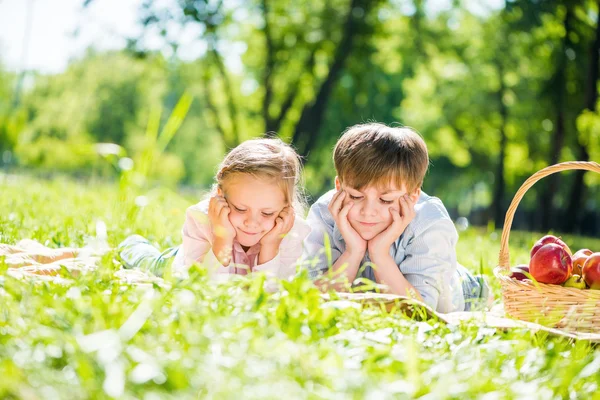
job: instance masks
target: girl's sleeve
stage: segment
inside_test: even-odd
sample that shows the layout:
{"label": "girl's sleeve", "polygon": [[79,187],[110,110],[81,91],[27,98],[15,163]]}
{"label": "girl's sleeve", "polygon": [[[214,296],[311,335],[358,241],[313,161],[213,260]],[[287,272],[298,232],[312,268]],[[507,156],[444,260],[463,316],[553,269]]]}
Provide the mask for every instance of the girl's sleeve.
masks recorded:
{"label": "girl's sleeve", "polygon": [[280,245],[279,252],[273,259],[263,264],[257,265],[253,268],[253,271],[260,272],[264,272],[271,276],[277,277],[281,279],[286,279],[294,275],[296,271],[296,265],[302,254],[303,248],[303,241],[310,232],[310,228],[306,222],[299,217],[296,217],[292,228],[286,237],[282,241]]}
{"label": "girl's sleeve", "polygon": [[182,246],[183,256],[183,265],[178,267],[186,270],[195,263],[200,263],[217,273],[228,273],[229,269],[218,262],[218,260],[212,251],[212,232],[207,213],[202,210],[201,203],[188,208],[186,212],[186,218],[182,230],[182,236],[183,242]]}

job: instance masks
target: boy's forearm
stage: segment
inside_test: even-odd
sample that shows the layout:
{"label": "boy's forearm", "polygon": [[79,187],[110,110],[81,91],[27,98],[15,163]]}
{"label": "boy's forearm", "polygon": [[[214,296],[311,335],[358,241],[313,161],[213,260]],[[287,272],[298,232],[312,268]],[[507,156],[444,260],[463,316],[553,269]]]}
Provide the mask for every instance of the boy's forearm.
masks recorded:
{"label": "boy's forearm", "polygon": [[325,275],[314,282],[321,290],[326,291],[330,290],[341,291],[347,290],[349,288],[356,277],[364,254],[353,253],[346,251],[338,258],[331,268],[327,275]]}
{"label": "boy's forearm", "polygon": [[423,300],[420,294],[404,276],[398,267],[394,259],[388,254],[382,254],[384,255],[372,257],[372,261],[374,265],[374,272],[377,283],[385,285],[389,288],[390,293],[415,299],[423,302]]}

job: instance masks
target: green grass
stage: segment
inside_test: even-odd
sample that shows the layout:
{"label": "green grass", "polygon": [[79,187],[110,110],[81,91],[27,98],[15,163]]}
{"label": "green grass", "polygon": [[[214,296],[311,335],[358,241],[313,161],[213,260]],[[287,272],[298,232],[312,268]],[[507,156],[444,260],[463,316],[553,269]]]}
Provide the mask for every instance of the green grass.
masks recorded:
{"label": "green grass", "polygon": [[[185,282],[171,282],[170,288],[125,286],[111,276],[119,266],[109,252],[98,271],[77,278],[71,286],[20,281],[8,277],[0,262],[0,398],[105,398],[109,397],[154,399],[161,398],[357,398],[477,398],[600,398],[600,351],[583,341],[573,342],[523,330],[503,332],[475,325],[447,326],[435,321],[421,322],[374,308],[336,308],[326,306],[305,275],[285,284],[280,294],[265,293],[261,278],[241,278],[219,284],[211,283],[200,269]],[[160,189],[145,193],[147,206],[135,206],[138,193],[99,182],[47,181],[0,175],[0,242],[14,243],[23,238],[35,239],[51,247],[84,245],[95,236],[97,221],[106,223],[109,244],[113,247],[132,232],[145,235],[162,247],[178,244],[185,209],[193,200]],[[501,233],[472,229],[461,233],[457,259],[469,268],[489,275],[495,291],[499,289],[490,272],[496,265]],[[516,262],[527,260],[528,250],[539,234],[516,232],[511,236],[511,255]],[[566,237],[573,248],[585,247],[600,249],[599,240]]]}

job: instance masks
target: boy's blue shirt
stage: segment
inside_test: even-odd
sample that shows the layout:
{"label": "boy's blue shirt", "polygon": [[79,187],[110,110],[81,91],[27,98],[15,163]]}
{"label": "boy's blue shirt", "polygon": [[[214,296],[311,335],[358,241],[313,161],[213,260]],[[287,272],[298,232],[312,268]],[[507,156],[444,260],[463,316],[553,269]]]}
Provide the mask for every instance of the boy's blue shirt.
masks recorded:
{"label": "boy's blue shirt", "polygon": [[[419,292],[425,303],[440,312],[462,311],[465,307],[463,292],[457,266],[455,246],[458,239],[458,233],[441,200],[422,192],[415,207],[416,215],[404,232],[390,247],[390,253],[404,276]],[[325,235],[329,236],[331,264],[335,262],[346,249],[344,239],[327,207],[336,191],[331,190],[319,198],[311,207],[306,221],[312,230],[304,242],[303,265],[308,267],[311,277],[315,278],[329,269],[328,255],[325,249]],[[370,259],[367,251],[362,263],[359,276],[375,281],[373,269],[369,265]]]}

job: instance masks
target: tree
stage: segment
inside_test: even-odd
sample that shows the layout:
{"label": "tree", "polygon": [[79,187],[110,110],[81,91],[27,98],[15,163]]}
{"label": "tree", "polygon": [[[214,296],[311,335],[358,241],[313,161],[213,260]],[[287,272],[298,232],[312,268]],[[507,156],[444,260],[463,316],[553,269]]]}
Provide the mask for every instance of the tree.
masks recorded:
{"label": "tree", "polygon": [[[592,11],[597,10],[597,3],[586,0],[579,0],[570,2],[548,1],[536,4],[526,1],[511,2],[509,6],[523,15],[519,24],[515,24],[512,28],[538,32],[543,39],[539,44],[539,48],[553,46],[552,61],[549,65],[552,74],[546,82],[540,95],[549,100],[554,113],[552,119],[553,132],[547,151],[547,164],[554,164],[564,160],[581,159],[585,161],[587,150],[584,137],[576,126],[576,119],[585,108],[589,108],[593,93],[597,90],[593,75],[595,68],[597,77],[597,67],[593,67],[595,32],[598,23],[590,17]],[[541,230],[547,230],[551,227],[573,230],[581,214],[581,199],[584,189],[583,173],[575,173],[569,193],[558,188],[568,187],[568,175],[553,174],[545,180],[541,197]],[[556,204],[566,205],[569,218],[561,218],[565,223],[558,225]],[[586,75],[580,72],[587,70],[587,83]]]}
{"label": "tree", "polygon": [[[200,28],[199,41],[206,44],[207,50],[201,58],[204,70],[205,102],[212,114],[215,126],[229,147],[256,133],[247,128],[257,126],[257,118],[267,136],[273,131],[291,140],[305,156],[314,148],[332,92],[339,79],[349,56],[357,50],[356,44],[360,37],[367,36],[377,22],[373,16],[380,1],[354,0],[342,0],[323,2],[315,0],[287,3],[265,0],[247,2],[234,7],[221,1],[211,2],[204,0],[178,0],[176,13],[145,2],[142,20],[148,29],[158,27],[166,39],[170,42],[168,25],[174,21],[183,26],[192,24]],[[248,49],[243,53],[244,69],[234,74],[226,68],[227,57],[221,49],[241,43]],[[255,83],[261,89],[251,94],[252,99],[240,107],[237,99],[244,98],[244,85]]]}
{"label": "tree", "polygon": [[[600,53],[600,1],[593,4],[596,8],[595,29],[595,36],[591,42],[589,47],[588,56],[587,80],[585,94],[585,107],[588,112],[597,114],[599,61]],[[574,183],[570,195],[566,214],[572,217],[564,219],[563,229],[570,232],[577,231],[582,222],[583,214],[583,200],[586,194],[585,191],[584,175],[585,171],[579,170],[575,172]],[[590,153],[588,149],[590,142],[590,132],[581,131],[577,138],[577,150],[578,160],[583,161],[590,161]]]}

